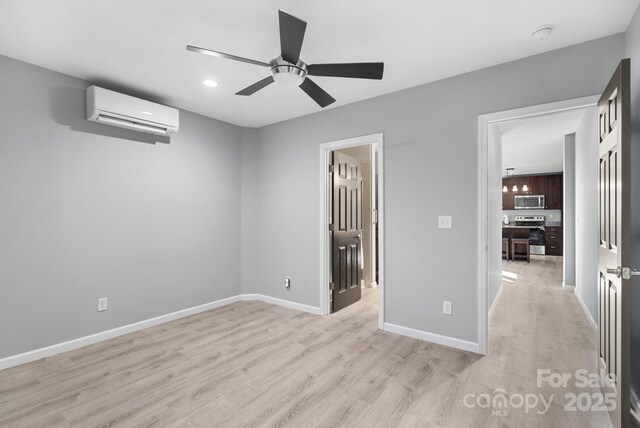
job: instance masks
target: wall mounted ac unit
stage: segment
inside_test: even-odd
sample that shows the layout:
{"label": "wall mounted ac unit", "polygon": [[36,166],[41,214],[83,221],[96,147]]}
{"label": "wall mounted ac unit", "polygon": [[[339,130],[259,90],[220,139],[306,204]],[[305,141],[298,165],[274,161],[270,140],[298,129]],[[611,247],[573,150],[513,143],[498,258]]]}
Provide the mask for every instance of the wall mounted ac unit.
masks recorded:
{"label": "wall mounted ac unit", "polygon": [[94,86],[90,86],[86,92],[86,108],[87,120],[133,130],[159,135],[166,135],[177,132],[179,128],[179,111],[176,109]]}

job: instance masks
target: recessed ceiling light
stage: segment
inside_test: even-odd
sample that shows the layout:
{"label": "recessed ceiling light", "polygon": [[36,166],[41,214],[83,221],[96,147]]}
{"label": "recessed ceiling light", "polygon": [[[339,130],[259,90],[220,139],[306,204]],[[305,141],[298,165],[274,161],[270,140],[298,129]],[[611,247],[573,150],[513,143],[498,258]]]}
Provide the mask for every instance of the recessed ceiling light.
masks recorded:
{"label": "recessed ceiling light", "polygon": [[537,40],[543,40],[547,38],[551,33],[553,29],[553,25],[549,24],[545,24],[534,29],[532,33],[531,34],[532,39]]}
{"label": "recessed ceiling light", "polygon": [[206,80],[202,83],[206,86],[209,87],[217,87],[218,85],[218,83],[216,81],[212,80]]}
{"label": "recessed ceiling light", "polygon": [[142,114],[148,115],[152,115],[154,113],[147,111],[142,111]]}

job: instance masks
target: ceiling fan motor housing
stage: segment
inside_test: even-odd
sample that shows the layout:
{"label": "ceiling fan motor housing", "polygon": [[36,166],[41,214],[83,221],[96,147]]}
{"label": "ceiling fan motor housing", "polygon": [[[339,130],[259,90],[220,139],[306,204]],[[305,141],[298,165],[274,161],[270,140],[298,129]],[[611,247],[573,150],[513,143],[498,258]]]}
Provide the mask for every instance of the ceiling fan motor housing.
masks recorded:
{"label": "ceiling fan motor housing", "polygon": [[286,61],[280,56],[270,62],[270,70],[273,78],[276,82],[285,86],[298,86],[303,82],[307,75],[307,66],[304,62],[300,60],[295,64]]}

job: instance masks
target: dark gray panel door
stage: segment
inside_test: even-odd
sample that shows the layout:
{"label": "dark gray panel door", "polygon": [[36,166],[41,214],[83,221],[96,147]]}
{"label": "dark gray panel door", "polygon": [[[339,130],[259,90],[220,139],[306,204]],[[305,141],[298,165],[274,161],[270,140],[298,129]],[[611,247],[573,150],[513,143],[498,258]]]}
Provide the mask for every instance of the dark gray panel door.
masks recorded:
{"label": "dark gray panel door", "polygon": [[614,74],[598,103],[599,121],[599,217],[600,230],[598,256],[599,312],[598,339],[599,352],[598,367],[614,379],[602,388],[604,393],[612,394],[616,398],[615,409],[609,409],[615,428],[630,426],[630,290],[631,283],[629,270],[631,229],[630,224],[630,94],[629,85],[630,67],[629,60],[623,60]]}
{"label": "dark gray panel door", "polygon": [[363,231],[362,208],[362,174],[360,161],[356,158],[334,151],[332,155],[332,203],[331,212],[332,230],[331,234],[332,240],[332,312],[337,311],[361,299],[362,257],[362,235]]}

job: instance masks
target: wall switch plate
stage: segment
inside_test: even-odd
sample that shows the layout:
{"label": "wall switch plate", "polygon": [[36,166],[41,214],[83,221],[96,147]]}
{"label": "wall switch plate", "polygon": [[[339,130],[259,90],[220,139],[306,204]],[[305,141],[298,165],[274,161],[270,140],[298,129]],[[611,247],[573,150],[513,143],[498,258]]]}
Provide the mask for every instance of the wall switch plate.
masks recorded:
{"label": "wall switch plate", "polygon": [[443,301],[443,313],[447,315],[452,315],[452,303],[448,301]]}
{"label": "wall switch plate", "polygon": [[451,229],[452,227],[452,216],[438,216],[438,228],[443,229]]}
{"label": "wall switch plate", "polygon": [[286,276],[285,279],[285,287],[288,291],[291,287],[291,278],[290,276]]}
{"label": "wall switch plate", "polygon": [[98,312],[107,310],[107,298],[105,297],[103,298],[99,298],[97,302],[98,302],[97,308]]}

